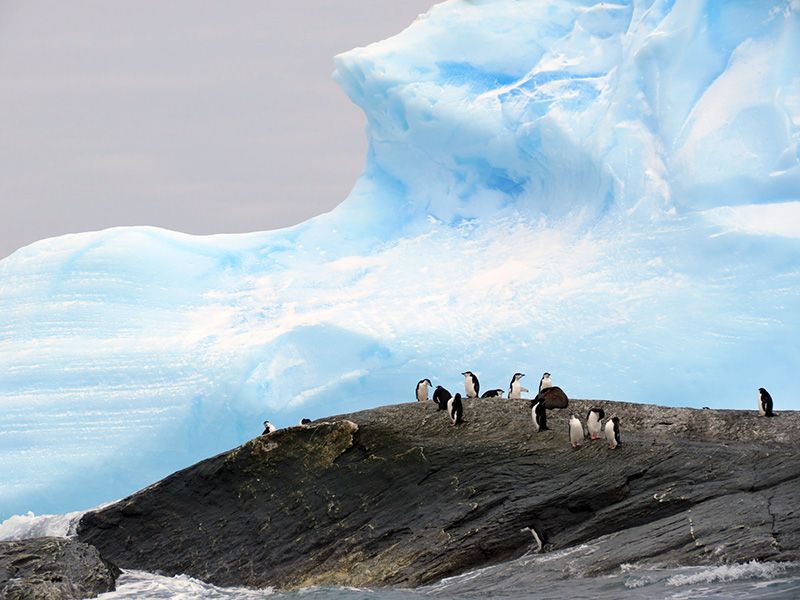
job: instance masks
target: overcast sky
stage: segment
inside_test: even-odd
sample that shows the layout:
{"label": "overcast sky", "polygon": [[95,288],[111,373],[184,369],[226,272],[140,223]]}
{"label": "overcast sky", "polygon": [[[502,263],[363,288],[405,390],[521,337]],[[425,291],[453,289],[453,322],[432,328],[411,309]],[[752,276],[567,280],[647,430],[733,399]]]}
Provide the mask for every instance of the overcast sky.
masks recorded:
{"label": "overcast sky", "polygon": [[33,241],[61,234],[124,225],[149,224],[192,233],[238,232],[271,229],[296,223],[330,209],[344,199],[362,169],[366,147],[363,116],[331,79],[334,54],[396,34],[436,0],[230,0],[222,3],[193,0],[0,0],[0,258]]}

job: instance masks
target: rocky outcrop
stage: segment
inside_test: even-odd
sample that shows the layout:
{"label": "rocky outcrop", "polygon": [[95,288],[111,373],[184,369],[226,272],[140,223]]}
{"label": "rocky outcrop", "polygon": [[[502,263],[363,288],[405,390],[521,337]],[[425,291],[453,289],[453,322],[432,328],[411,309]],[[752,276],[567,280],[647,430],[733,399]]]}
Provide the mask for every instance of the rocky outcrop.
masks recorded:
{"label": "rocky outcrop", "polygon": [[94,547],[75,541],[59,538],[34,538],[25,540],[0,542],[0,597],[4,600],[58,600],[90,598],[115,589],[115,582],[120,573],[119,569],[102,559]]}
{"label": "rocky outcrop", "polygon": [[[546,552],[592,545],[591,552],[576,553],[582,574],[607,573],[630,561],[654,565],[703,564],[756,559],[800,560],[800,465],[794,448],[800,433],[800,414],[785,412],[773,419],[761,418],[754,412],[678,409],[621,403],[571,400],[568,411],[550,411],[548,432],[533,431],[528,401],[465,399],[465,424],[454,428],[432,402],[393,405],[263,435],[232,451],[201,462],[107,508],[83,516],[78,535],[122,567],[189,575],[220,585],[291,588],[330,584],[415,586],[540,550]],[[583,417],[593,405],[621,418],[622,446],[611,451],[603,441],[588,442],[573,451],[566,434],[570,411]]]}

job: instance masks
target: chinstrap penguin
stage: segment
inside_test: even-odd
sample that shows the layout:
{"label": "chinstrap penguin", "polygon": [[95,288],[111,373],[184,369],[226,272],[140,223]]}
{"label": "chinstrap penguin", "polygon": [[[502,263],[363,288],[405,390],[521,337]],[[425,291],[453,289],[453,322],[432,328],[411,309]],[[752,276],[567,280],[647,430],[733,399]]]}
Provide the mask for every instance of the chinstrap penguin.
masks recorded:
{"label": "chinstrap penguin", "polygon": [[505,390],[499,389],[493,389],[485,392],[481,395],[481,399],[496,398],[502,398]]}
{"label": "chinstrap penguin", "polygon": [[454,426],[463,422],[463,409],[462,398],[459,392],[447,402],[447,406],[448,414],[451,420],[451,426]]}
{"label": "chinstrap penguin", "polygon": [[522,387],[521,381],[520,381],[524,374],[517,372],[519,373],[515,373],[510,383],[508,398],[511,399],[520,399],[523,392],[527,392],[530,391],[526,388]]}
{"label": "chinstrap penguin", "polygon": [[452,398],[452,394],[448,390],[441,386],[437,385],[432,397],[433,402],[437,404],[439,410],[447,410],[448,401]]}
{"label": "chinstrap penguin", "polygon": [[587,415],[587,427],[589,436],[591,440],[601,439],[602,435],[602,425],[601,421],[606,417],[602,408],[591,408]]}
{"label": "chinstrap penguin", "polygon": [[546,418],[546,408],[543,401],[536,402],[532,402],[531,410],[532,420],[536,431],[543,431],[548,430]]}
{"label": "chinstrap penguin", "polygon": [[470,371],[466,371],[461,374],[465,377],[465,390],[467,398],[477,398],[479,395],[480,386],[478,378]]}
{"label": "chinstrap penguin", "polygon": [[767,390],[763,388],[759,388],[759,412],[761,416],[770,417],[774,417],[773,408],[773,400],[771,396]]}
{"label": "chinstrap penguin", "polygon": [[428,387],[432,385],[431,381],[427,378],[419,381],[416,387],[415,393],[417,401],[422,402],[426,402],[428,399]]}
{"label": "chinstrap penguin", "polygon": [[551,374],[547,372],[545,372],[540,380],[538,392],[541,393],[542,390],[547,388],[552,387]]}
{"label": "chinstrap penguin", "polygon": [[584,432],[582,424],[575,414],[571,415],[568,426],[570,441],[572,448],[576,448],[580,447],[584,437]]}
{"label": "chinstrap penguin", "polygon": [[264,430],[262,434],[262,435],[266,435],[275,432],[278,428],[272,424],[269,420],[265,420],[263,424],[264,424]]}
{"label": "chinstrap penguin", "polygon": [[609,449],[614,449],[621,444],[619,421],[619,417],[613,417],[606,422],[605,427],[605,437],[609,444]]}

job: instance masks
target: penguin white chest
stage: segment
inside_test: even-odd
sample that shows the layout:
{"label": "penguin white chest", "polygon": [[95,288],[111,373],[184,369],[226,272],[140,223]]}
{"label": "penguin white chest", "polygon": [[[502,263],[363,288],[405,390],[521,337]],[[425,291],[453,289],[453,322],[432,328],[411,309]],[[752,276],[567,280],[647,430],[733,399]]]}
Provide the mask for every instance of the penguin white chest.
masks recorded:
{"label": "penguin white chest", "polygon": [[471,398],[477,395],[472,377],[471,375],[465,375],[465,389],[467,397]]}
{"label": "penguin white chest", "polygon": [[605,436],[610,448],[616,448],[617,444],[616,437],[614,429],[614,424],[610,418],[606,423],[605,428]]}
{"label": "penguin white chest", "polygon": [[570,441],[573,447],[577,447],[580,446],[584,436],[584,433],[582,425],[578,419],[574,417],[572,417],[569,422],[569,431]]}
{"label": "penguin white chest", "polygon": [[600,421],[599,416],[596,412],[593,411],[589,413],[587,421],[587,428],[592,439],[595,439],[600,436],[602,428]]}
{"label": "penguin white chest", "polygon": [[546,376],[541,379],[539,389],[540,393],[544,389],[552,387],[552,384],[550,376]]}
{"label": "penguin white chest", "polygon": [[510,399],[520,399],[523,391],[528,391],[527,389],[522,387],[521,382],[518,380],[512,383],[510,387],[510,391],[509,396]]}

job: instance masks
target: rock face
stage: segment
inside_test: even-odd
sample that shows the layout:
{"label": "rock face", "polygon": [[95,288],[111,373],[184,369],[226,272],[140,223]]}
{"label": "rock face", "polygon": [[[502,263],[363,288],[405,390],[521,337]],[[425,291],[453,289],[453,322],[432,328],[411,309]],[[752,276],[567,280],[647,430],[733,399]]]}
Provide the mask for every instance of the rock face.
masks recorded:
{"label": "rock face", "polygon": [[594,405],[621,419],[622,446],[612,451],[600,439],[571,450],[567,433],[568,411],[549,411],[550,432],[534,432],[528,401],[465,399],[465,423],[454,428],[432,402],[393,405],[275,432],[179,472],[107,508],[83,516],[78,535],[122,567],[186,574],[220,585],[291,588],[328,584],[414,586],[537,551],[534,530],[548,552],[593,543],[594,549],[581,557],[581,574],[602,574],[631,562],[667,566],[752,560],[800,560],[800,465],[794,448],[800,433],[800,414],[785,412],[773,419],[759,418],[755,412],[677,409],[600,401],[570,401],[570,411],[582,416]]}
{"label": "rock face", "polygon": [[25,540],[0,542],[0,597],[4,600],[53,600],[90,598],[115,589],[115,582],[120,573],[119,569],[100,558],[98,551],[91,546],[75,541],[59,538],[34,538]]}

